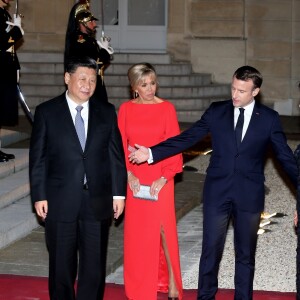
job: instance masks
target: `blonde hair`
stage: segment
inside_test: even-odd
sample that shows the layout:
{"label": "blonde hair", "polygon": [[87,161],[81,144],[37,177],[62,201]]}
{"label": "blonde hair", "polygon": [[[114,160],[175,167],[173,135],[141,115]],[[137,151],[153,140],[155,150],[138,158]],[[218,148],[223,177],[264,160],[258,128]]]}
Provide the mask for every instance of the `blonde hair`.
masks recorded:
{"label": "blonde hair", "polygon": [[152,75],[157,83],[157,77],[155,69],[151,64],[147,63],[139,63],[130,67],[127,73],[127,74],[132,91],[134,94],[134,90],[138,84],[142,81],[145,76]]}

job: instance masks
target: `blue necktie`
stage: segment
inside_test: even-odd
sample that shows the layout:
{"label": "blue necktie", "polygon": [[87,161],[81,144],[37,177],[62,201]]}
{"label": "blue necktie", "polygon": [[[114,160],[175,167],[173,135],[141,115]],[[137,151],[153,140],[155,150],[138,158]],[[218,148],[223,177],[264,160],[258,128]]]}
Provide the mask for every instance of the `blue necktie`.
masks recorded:
{"label": "blue necktie", "polygon": [[84,108],[80,105],[76,107],[77,113],[75,117],[75,128],[82,148],[83,151],[85,147],[86,138],[85,135],[85,130],[84,123],[83,119],[81,115],[81,110]]}
{"label": "blue necktie", "polygon": [[237,147],[239,148],[240,145],[242,140],[242,134],[244,122],[244,108],[239,108],[240,112],[236,125],[235,130],[236,139]]}
{"label": "blue necktie", "polygon": [[[85,147],[86,138],[85,135],[85,130],[84,123],[83,119],[81,115],[81,110],[84,108],[80,105],[76,107],[77,113],[75,117],[75,128],[82,148],[83,151]],[[87,181],[86,177],[86,173],[84,176],[84,183],[85,185]]]}

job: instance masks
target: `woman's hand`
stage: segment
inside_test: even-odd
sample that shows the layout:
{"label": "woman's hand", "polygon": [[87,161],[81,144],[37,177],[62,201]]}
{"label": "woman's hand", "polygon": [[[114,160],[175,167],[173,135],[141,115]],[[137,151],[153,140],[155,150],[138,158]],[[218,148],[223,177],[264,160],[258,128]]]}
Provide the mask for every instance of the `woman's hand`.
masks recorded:
{"label": "woman's hand", "polygon": [[158,196],[158,194],[165,184],[167,183],[167,179],[163,177],[162,177],[158,179],[153,182],[150,188],[150,195],[153,196]]}
{"label": "woman's hand", "polygon": [[140,187],[140,183],[138,178],[130,171],[127,172],[128,176],[128,183],[130,188],[133,192],[133,194],[135,194],[139,191]]}

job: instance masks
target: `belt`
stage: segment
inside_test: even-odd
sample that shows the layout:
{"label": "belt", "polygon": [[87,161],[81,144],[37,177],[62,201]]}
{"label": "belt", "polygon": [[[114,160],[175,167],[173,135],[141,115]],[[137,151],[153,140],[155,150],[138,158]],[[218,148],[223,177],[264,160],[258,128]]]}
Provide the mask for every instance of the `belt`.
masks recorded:
{"label": "belt", "polygon": [[83,183],[83,188],[84,190],[88,190],[88,184],[86,182],[84,185]]}

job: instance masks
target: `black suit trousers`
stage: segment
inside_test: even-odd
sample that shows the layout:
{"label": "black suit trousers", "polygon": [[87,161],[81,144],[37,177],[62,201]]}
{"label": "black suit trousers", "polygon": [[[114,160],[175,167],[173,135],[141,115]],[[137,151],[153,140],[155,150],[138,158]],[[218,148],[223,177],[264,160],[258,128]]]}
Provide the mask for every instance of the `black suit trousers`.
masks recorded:
{"label": "black suit trousers", "polygon": [[229,221],[232,218],[234,229],[235,268],[235,277],[234,281],[235,285],[235,300],[251,300],[253,291],[253,283],[255,260],[255,253],[257,241],[257,231],[259,227],[260,217],[260,212],[253,213],[244,211],[238,207],[233,199],[228,199],[221,206],[214,206],[204,203],[203,218],[203,232],[202,251],[199,268],[198,291],[198,300],[214,300],[218,287],[218,277],[219,265],[222,257]]}
{"label": "black suit trousers", "polygon": [[[89,200],[89,191],[82,190],[82,203],[80,211],[78,215],[78,219],[73,222],[60,222],[46,219],[45,227],[46,231],[46,240],[49,253],[49,292],[51,300],[99,300],[103,299],[105,284],[107,248],[109,229],[111,220],[96,221],[93,214]],[[77,275],[78,275],[77,288],[77,293],[74,287]]]}

